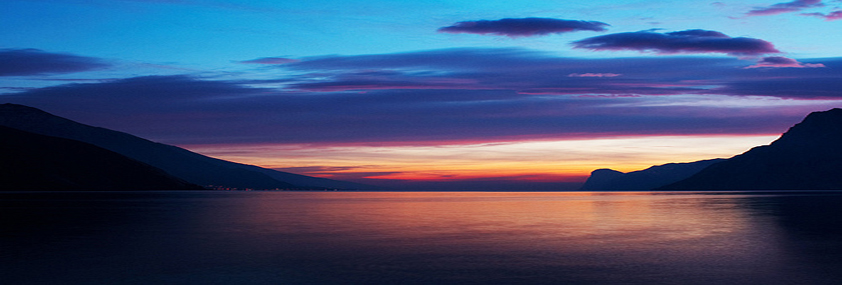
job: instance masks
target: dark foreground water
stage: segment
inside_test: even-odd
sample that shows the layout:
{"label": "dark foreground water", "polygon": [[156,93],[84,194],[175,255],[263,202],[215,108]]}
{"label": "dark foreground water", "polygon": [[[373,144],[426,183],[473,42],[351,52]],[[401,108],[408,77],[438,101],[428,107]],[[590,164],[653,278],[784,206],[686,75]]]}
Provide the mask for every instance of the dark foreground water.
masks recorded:
{"label": "dark foreground water", "polygon": [[842,284],[842,192],[806,193],[767,192],[763,193],[716,192],[712,193],[547,193],[461,192],[457,193],[389,192],[207,192],[0,193],[0,283],[5,284]]}

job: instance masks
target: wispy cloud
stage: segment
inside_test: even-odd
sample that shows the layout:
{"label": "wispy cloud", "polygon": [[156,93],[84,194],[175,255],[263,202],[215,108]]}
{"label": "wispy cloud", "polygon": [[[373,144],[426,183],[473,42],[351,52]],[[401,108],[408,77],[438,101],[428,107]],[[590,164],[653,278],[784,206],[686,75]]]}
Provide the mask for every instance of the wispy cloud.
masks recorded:
{"label": "wispy cloud", "polygon": [[238,63],[251,64],[266,64],[270,65],[279,64],[284,64],[296,62],[300,61],[296,59],[295,59],[280,57],[262,57],[264,58],[260,58],[249,60],[241,61]]}
{"label": "wispy cloud", "polygon": [[627,50],[646,52],[653,52],[661,54],[694,53],[721,53],[738,56],[767,54],[772,53],[781,53],[771,43],[758,39],[742,37],[733,38],[717,31],[695,29],[675,32],[661,33],[650,31],[646,31],[619,33],[593,37],[573,42],[574,48],[596,50],[610,50],[614,51]]}
{"label": "wispy cloud", "polygon": [[613,73],[572,73],[567,76],[569,77],[614,77],[621,76],[621,74]]}
{"label": "wispy cloud", "polygon": [[762,59],[756,64],[744,68],[813,68],[826,67],[822,64],[801,63],[794,59],[783,57],[766,57]]}
{"label": "wispy cloud", "polygon": [[834,11],[827,14],[819,13],[804,13],[801,15],[819,17],[824,19],[827,21],[841,20],[842,18],[842,10],[836,10],[838,11]]}
{"label": "wispy cloud", "polygon": [[371,177],[382,177],[399,174],[403,172],[395,171],[371,171],[370,168],[381,169],[386,168],[382,166],[361,165],[363,166],[316,166],[290,167],[272,168],[276,170],[304,175],[335,179],[367,183],[367,182],[371,182]]}
{"label": "wispy cloud", "polygon": [[71,73],[101,69],[110,66],[102,60],[96,58],[80,56],[70,54],[46,52],[38,49],[0,49],[0,76],[22,76],[52,74]]}
{"label": "wispy cloud", "polygon": [[488,20],[468,21],[458,22],[451,26],[443,27],[437,30],[440,32],[454,33],[490,34],[513,37],[518,37],[539,36],[551,34],[565,33],[577,31],[605,31],[608,24],[602,22],[592,21],[570,20],[547,18],[506,18],[498,20]]}
{"label": "wispy cloud", "polygon": [[[815,76],[799,78],[790,76],[772,77],[767,76],[763,78],[759,78],[755,80],[743,80],[735,81],[717,88],[715,91],[721,93],[739,94],[743,96],[757,95],[760,96],[774,96],[786,98],[804,98],[809,99],[813,98],[817,99],[826,98],[839,98],[840,94],[839,90],[842,90],[842,80],[835,76],[831,77]],[[811,68],[817,70],[821,68]]]}
{"label": "wispy cloud", "polygon": [[768,6],[762,7],[757,7],[750,11],[745,14],[748,16],[760,16],[773,15],[792,12],[795,12],[810,8],[825,7],[821,0],[796,0],[791,2],[779,3]]}

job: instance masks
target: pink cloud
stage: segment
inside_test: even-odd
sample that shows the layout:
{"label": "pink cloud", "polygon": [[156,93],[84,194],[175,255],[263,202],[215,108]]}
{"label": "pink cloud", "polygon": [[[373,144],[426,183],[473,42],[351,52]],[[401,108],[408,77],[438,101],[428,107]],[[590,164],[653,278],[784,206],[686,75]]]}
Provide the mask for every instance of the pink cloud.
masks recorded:
{"label": "pink cloud", "polygon": [[819,68],[826,66],[823,64],[800,63],[797,60],[784,57],[765,57],[756,64],[751,66],[745,67],[746,69],[753,68]]}
{"label": "pink cloud", "polygon": [[794,12],[809,8],[821,7],[825,6],[824,5],[821,0],[794,0],[796,1],[775,4],[767,7],[758,7],[746,13],[746,15],[751,16],[760,16],[773,15],[791,12]]}
{"label": "pink cloud", "polygon": [[569,77],[614,77],[621,76],[621,74],[611,73],[572,73],[567,76]]}
{"label": "pink cloud", "polygon": [[823,18],[827,21],[839,20],[842,19],[842,10],[838,10],[832,12],[828,14],[818,13],[804,13],[800,15],[810,16],[813,16]]}

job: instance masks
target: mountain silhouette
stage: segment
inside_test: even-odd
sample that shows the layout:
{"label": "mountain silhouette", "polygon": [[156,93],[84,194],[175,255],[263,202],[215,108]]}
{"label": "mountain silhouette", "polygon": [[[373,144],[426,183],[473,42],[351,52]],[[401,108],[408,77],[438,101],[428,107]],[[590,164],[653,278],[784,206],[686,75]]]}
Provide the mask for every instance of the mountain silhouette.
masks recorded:
{"label": "mountain silhouette", "polygon": [[837,190],[842,189],[842,130],[842,109],[833,109],[828,111],[811,113],[801,122],[792,127],[778,139],[769,145],[755,147],[744,153],[707,167],[689,178],[657,188],[659,190]]}
{"label": "mountain silhouette", "polygon": [[0,174],[0,190],[169,190],[194,190],[203,188],[172,176],[162,170],[111,151],[83,142],[31,133],[7,127],[0,126],[0,168],[4,169]]}
{"label": "mountain silhouette", "polygon": [[194,184],[205,186],[245,189],[322,189],[326,188],[337,189],[369,189],[374,187],[355,183],[293,174],[212,158],[177,147],[154,142],[125,133],[83,124],[51,114],[36,108],[15,104],[7,103],[0,105],[0,125],[33,133],[85,142],[123,155],[161,169],[174,176]]}
{"label": "mountain silhouette", "polygon": [[651,190],[657,187],[679,181],[689,177],[697,173],[701,170],[715,163],[723,161],[725,159],[712,159],[686,163],[672,163],[655,166],[642,170],[625,173],[619,171],[608,169],[598,169],[592,172],[591,175],[579,190],[584,191],[606,191],[629,190]]}

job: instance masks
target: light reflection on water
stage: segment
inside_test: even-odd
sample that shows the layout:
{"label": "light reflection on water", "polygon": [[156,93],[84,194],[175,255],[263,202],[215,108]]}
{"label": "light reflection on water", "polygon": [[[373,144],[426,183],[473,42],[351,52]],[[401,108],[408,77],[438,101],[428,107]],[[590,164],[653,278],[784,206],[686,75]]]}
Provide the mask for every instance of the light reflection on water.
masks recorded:
{"label": "light reflection on water", "polygon": [[147,284],[152,282],[186,284],[659,284],[840,284],[842,278],[842,192],[798,194],[782,192],[753,193],[556,192],[525,193],[507,192],[180,192],[78,193],[0,193],[0,272],[12,283]]}

